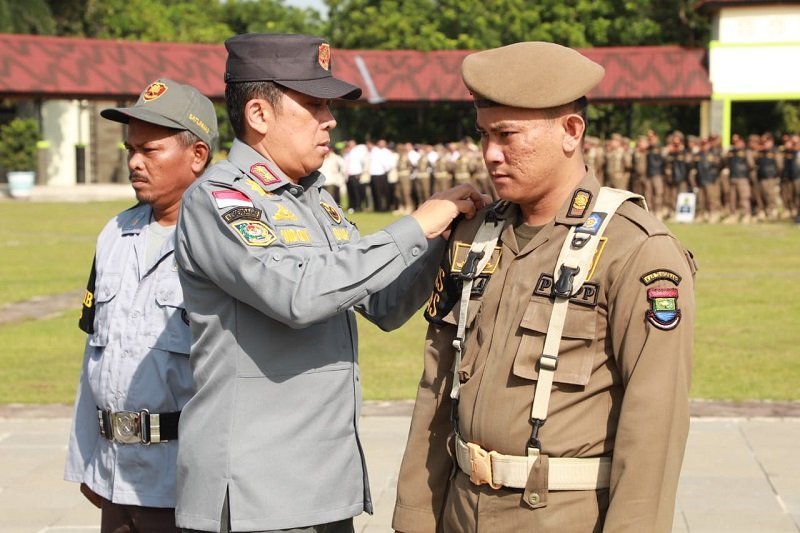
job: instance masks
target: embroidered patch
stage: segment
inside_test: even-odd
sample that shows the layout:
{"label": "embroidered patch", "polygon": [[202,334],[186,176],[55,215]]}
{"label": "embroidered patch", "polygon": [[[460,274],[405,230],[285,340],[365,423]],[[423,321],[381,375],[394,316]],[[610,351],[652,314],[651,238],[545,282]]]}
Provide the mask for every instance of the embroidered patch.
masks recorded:
{"label": "embroidered patch", "polygon": [[222,214],[222,218],[228,223],[230,223],[242,219],[253,219],[257,220],[260,219],[262,212],[260,209],[253,207],[236,207]]}
{"label": "embroidered patch", "polygon": [[568,217],[573,218],[582,218],[592,198],[592,192],[582,189],[577,189],[573,195],[570,208],[567,214]]}
{"label": "embroidered patch", "polygon": [[331,228],[334,236],[337,241],[350,241],[350,236],[349,231],[345,228]]}
{"label": "embroidered patch", "polygon": [[276,221],[288,220],[289,221],[297,221],[298,219],[297,215],[284,206],[282,205],[278,205],[278,208],[275,214],[273,214],[271,218]]}
{"label": "embroidered patch", "polygon": [[266,191],[254,181],[252,179],[248,179],[244,181],[253,191],[259,194],[259,196],[273,196],[273,194]]}
{"label": "embroidered patch", "polygon": [[[599,285],[597,282],[584,282],[579,292],[570,298],[570,302],[589,307],[594,307],[598,305]],[[554,282],[552,274],[542,273],[539,278],[534,288],[533,293],[538,296],[542,296],[551,299]]]}
{"label": "embroidered patch", "polygon": [[231,207],[253,207],[252,201],[244,194],[235,190],[220,190],[218,191],[213,191],[212,194],[216,202],[218,208],[221,209]]}
{"label": "embroidered patch", "polygon": [[280,229],[282,240],[287,244],[291,244],[299,242],[309,242],[311,241],[309,233],[307,229]]}
{"label": "embroidered patch", "polygon": [[[453,248],[453,253],[451,263],[451,274],[457,274],[461,272],[470,250],[471,245],[463,242],[456,242]],[[482,275],[490,275],[494,273],[499,264],[502,253],[502,248],[498,246],[492,252],[492,256],[479,274]]]}
{"label": "embroidered patch", "polygon": [[598,212],[592,212],[584,223],[575,230],[576,233],[583,233],[591,235],[596,235],[608,213]]}
{"label": "embroidered patch", "polygon": [[677,308],[678,288],[652,288],[647,290],[647,296],[650,303],[650,308],[646,313],[647,320],[657,328],[664,330],[673,330],[678,324],[681,317],[681,311]]}
{"label": "embroidered patch", "polygon": [[249,172],[258,179],[266,186],[281,182],[281,179],[271,171],[267,165],[263,163],[256,163],[250,167]]}
{"label": "embroidered patch", "polygon": [[342,221],[341,215],[337,209],[333,206],[325,202],[321,201],[320,205],[334,222],[339,225]]}
{"label": "embroidered patch", "polygon": [[318,61],[321,67],[325,70],[329,70],[330,66],[330,60],[331,56],[330,49],[330,45],[327,43],[323,43],[319,45],[318,52]]}
{"label": "embroidered patch", "polygon": [[245,220],[230,224],[236,231],[246,244],[250,246],[259,246],[263,247],[268,246],[278,240],[272,229],[262,222],[254,220]]}
{"label": "embroidered patch", "polygon": [[640,281],[645,285],[649,285],[659,280],[666,280],[670,281],[676,285],[679,285],[682,279],[680,275],[668,269],[656,269],[641,276]]}
{"label": "embroidered patch", "polygon": [[168,89],[167,85],[161,82],[154,82],[147,87],[143,93],[142,98],[145,102],[149,102],[154,100],[165,94]]}
{"label": "embroidered patch", "polygon": [[601,237],[589,268],[589,272],[587,276],[587,281],[591,280],[595,271],[608,240],[608,238],[604,236],[605,237]]}

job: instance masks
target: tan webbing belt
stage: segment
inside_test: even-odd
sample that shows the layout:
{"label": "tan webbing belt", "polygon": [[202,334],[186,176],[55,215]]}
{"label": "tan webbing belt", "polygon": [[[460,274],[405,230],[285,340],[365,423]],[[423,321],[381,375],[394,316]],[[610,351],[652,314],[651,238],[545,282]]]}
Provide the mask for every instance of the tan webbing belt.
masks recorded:
{"label": "tan webbing belt", "polygon": [[[456,455],[458,466],[465,474],[469,475],[472,482],[478,485],[487,483],[494,488],[504,487],[524,489],[531,469],[538,456],[538,452],[527,456],[513,456],[500,454],[494,451],[488,452],[474,444],[466,442],[456,435]],[[611,457],[585,458],[556,458],[550,457],[548,471],[548,490],[592,490],[609,487],[611,464]]]}

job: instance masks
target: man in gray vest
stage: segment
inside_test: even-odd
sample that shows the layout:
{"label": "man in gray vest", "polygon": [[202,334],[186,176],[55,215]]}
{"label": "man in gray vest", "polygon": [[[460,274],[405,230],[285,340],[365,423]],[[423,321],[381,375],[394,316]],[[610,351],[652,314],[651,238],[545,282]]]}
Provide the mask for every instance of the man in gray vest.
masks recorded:
{"label": "man in gray vest", "polygon": [[383,230],[363,238],[322,186],[325,177],[319,173],[336,122],[329,109],[331,99],[358,99],[362,90],[332,76],[331,49],[324,39],[302,35],[246,34],[226,40],[226,105],[236,137],[228,156],[186,192],[177,233],[176,255],[192,328],[192,364],[197,392],[181,415],[181,445],[179,450],[177,524],[183,528],[206,531],[268,531],[286,529],[332,533],[353,531],[352,517],[372,508],[365,461],[357,429],[361,397],[355,310],[387,331],[400,326],[426,301],[446,241],[439,236],[461,212],[470,219],[484,200],[469,184],[440,194]]}
{"label": "man in gray vest", "polygon": [[213,103],[194,88],[164,78],[149,84],[133,107],[102,110],[101,117],[128,125],[125,143],[131,183],[139,203],[110,220],[99,236],[80,323],[87,337],[64,478],[81,484],[81,492],[101,510],[101,533],[136,531],[143,533],[176,532],[174,513],[176,497],[176,464],[179,414],[194,391],[189,361],[190,331],[174,257],[174,233],[182,194],[203,172],[210,161],[218,133]]}

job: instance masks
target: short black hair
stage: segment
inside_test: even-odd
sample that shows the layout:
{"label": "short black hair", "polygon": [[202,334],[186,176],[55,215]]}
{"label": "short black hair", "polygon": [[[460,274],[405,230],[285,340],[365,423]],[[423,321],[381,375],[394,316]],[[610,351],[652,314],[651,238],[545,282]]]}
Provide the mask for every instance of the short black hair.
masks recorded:
{"label": "short black hair", "polygon": [[252,82],[234,82],[226,84],[225,95],[226,108],[231,125],[237,138],[243,138],[245,129],[244,126],[244,109],[247,102],[255,98],[259,98],[267,100],[273,108],[277,110],[280,106],[281,99],[286,90],[285,88],[271,81],[256,81]]}

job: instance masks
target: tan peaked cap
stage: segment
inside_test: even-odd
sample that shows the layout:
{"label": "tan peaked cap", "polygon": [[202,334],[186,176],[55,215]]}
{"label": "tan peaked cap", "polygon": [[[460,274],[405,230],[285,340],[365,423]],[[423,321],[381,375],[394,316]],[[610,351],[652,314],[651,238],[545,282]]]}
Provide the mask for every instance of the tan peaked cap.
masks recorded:
{"label": "tan peaked cap", "polygon": [[573,49],[549,42],[521,42],[501,47],[474,53],[467,56],[462,63],[462,76],[465,84],[476,100],[489,100],[497,104],[514,107],[539,109],[559,106],[572,102],[585,95],[603,79],[605,69]]}

